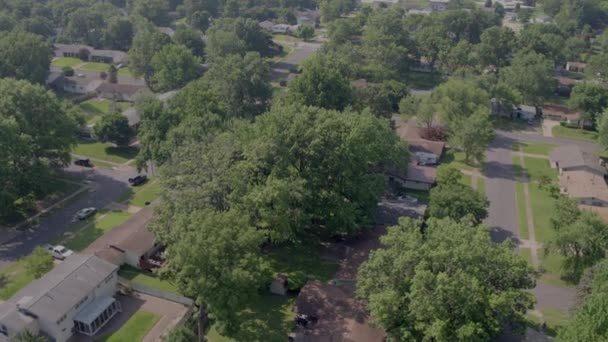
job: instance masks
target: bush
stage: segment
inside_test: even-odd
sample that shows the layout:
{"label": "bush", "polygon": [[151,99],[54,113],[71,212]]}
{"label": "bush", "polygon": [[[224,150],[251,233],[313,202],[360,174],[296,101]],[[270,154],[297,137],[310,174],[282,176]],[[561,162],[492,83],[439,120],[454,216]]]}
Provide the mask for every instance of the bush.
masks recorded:
{"label": "bush", "polygon": [[66,66],[62,68],[62,74],[65,76],[69,77],[74,75],[74,70],[73,68],[69,66]]}

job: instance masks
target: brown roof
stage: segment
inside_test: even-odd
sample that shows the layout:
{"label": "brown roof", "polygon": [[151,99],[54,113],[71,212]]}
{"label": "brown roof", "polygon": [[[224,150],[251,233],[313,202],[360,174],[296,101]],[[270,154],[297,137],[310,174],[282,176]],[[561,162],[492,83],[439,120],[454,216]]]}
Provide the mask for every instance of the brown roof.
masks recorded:
{"label": "brown roof", "polygon": [[582,62],[567,62],[568,65],[572,67],[579,68],[579,69],[586,68],[587,64]]}
{"label": "brown roof", "polygon": [[576,170],[574,171],[564,171],[560,176],[560,187],[570,196],[574,198],[592,198],[608,202],[608,187],[602,177],[586,170]]}
{"label": "brown roof", "polygon": [[309,281],[301,290],[296,300],[295,307],[296,313],[314,316],[318,318],[317,322],[307,327],[306,332],[297,335],[296,341],[345,341],[354,342],[383,341],[385,335],[383,331],[368,324],[369,316],[363,302],[356,300],[353,296],[349,296],[346,292],[336,285],[324,284],[317,281]]}
{"label": "brown roof", "polygon": [[563,120],[570,120],[575,121],[580,119],[581,114],[578,112],[564,106],[554,105],[544,105],[542,109],[543,116],[559,116]]}
{"label": "brown roof", "polygon": [[351,81],[351,86],[355,87],[356,88],[363,88],[367,87],[368,84],[367,80],[362,78],[363,79],[359,79]]}
{"label": "brown roof", "polygon": [[584,149],[576,145],[569,145],[565,146],[560,146],[551,151],[550,156],[551,162],[555,163],[561,169],[566,169],[586,167],[602,175],[606,173],[606,169],[599,164],[599,158],[596,154],[589,150]]}
{"label": "brown roof", "polygon": [[419,152],[432,153],[439,157],[443,152],[445,147],[445,143],[440,141],[434,141],[423,139],[409,139],[408,142],[410,151],[413,153]]}
{"label": "brown roof", "polygon": [[556,78],[560,86],[561,85],[566,86],[570,86],[575,85],[578,81],[575,79],[567,77],[560,76],[556,77]]}
{"label": "brown roof", "polygon": [[126,95],[131,96],[142,90],[146,88],[145,86],[141,85],[127,84],[123,84],[103,82],[99,87],[97,87],[96,91],[102,93],[114,93]]}
{"label": "brown roof", "polygon": [[406,180],[410,181],[414,181],[414,182],[430,184],[434,184],[436,179],[437,173],[437,169],[433,167],[423,166],[418,165],[414,163],[410,163],[407,172]]}

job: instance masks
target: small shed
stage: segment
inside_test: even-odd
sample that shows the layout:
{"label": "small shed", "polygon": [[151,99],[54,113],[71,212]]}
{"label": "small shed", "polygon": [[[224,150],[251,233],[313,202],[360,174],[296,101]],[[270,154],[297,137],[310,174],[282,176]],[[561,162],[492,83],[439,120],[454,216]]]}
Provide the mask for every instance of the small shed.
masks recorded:
{"label": "small shed", "polygon": [[286,275],[279,274],[272,282],[270,286],[270,291],[272,294],[281,295],[283,296],[287,294],[288,288],[288,279]]}

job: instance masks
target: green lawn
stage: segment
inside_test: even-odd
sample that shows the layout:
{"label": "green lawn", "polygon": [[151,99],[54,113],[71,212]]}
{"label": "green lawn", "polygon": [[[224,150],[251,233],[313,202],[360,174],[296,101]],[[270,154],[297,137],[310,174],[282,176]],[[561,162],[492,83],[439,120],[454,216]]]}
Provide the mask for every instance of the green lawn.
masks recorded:
{"label": "green lawn", "polygon": [[60,57],[52,60],[51,64],[52,66],[61,68],[66,66],[73,67],[75,66],[83,63],[80,59],[76,58],[64,57]]}
{"label": "green lawn", "polygon": [[410,87],[420,89],[431,89],[439,85],[442,81],[442,77],[440,73],[432,72],[434,73],[416,72],[412,71],[407,73],[407,78],[406,82]]}
{"label": "green lawn", "polygon": [[143,340],[146,335],[154,326],[161,317],[151,312],[140,310],[135,313],[120,329],[109,336],[102,339],[96,340],[99,342],[139,342]]}
{"label": "green lawn", "polygon": [[134,78],[130,71],[129,67],[123,67],[118,70],[118,76],[122,76]]}
{"label": "green lawn", "polygon": [[549,161],[545,159],[525,157],[524,162],[526,171],[530,178],[529,191],[532,209],[535,230],[536,240],[540,242],[545,242],[549,240],[552,233],[550,225],[550,219],[553,213],[555,200],[547,191],[540,188],[537,182],[540,177],[546,176],[556,180],[557,173],[555,169],[550,168]]}
{"label": "green lawn", "polygon": [[[115,163],[124,163],[133,158],[137,155],[138,149],[133,147],[116,147],[109,143],[105,143],[92,141],[81,141],[72,151],[74,154],[86,156],[91,158],[104,160]],[[92,164],[96,164],[94,160]]]}
{"label": "green lawn", "polygon": [[[97,239],[115,227],[125,222],[132,215],[122,211],[112,211],[105,213],[99,213],[94,222],[88,227],[72,236],[65,244],[65,246],[75,251],[80,251],[84,249]],[[86,222],[90,223],[92,222],[88,221]]]}
{"label": "green lawn", "polygon": [[280,62],[284,60],[292,54],[295,50],[293,46],[283,43],[282,45],[279,41],[279,46],[280,44],[283,48],[283,52],[279,55],[275,55],[272,59],[273,62]]}
{"label": "green lawn", "polygon": [[577,140],[581,140],[585,141],[596,142],[598,135],[598,133],[594,131],[584,130],[575,128],[571,128],[562,126],[555,126],[552,130],[552,134],[556,137]]}
{"label": "green lawn", "polygon": [[128,192],[127,192],[120,201],[130,205],[144,208],[146,202],[151,202],[158,198],[160,194],[160,183],[152,179],[142,186],[130,188]]}
{"label": "green lawn", "polygon": [[577,283],[572,281],[568,280],[562,267],[563,261],[564,261],[562,256],[553,252],[546,254],[542,251],[539,251],[540,264],[542,269],[544,272],[541,277],[541,280],[558,286],[571,287],[575,287]]}
{"label": "green lawn", "polygon": [[294,306],[295,298],[268,294],[252,300],[248,307],[237,314],[243,318],[238,335],[229,337],[221,335],[213,324],[207,334],[207,341],[212,342],[262,341],[273,342],[282,342],[286,340],[286,336],[291,332],[294,326]]}
{"label": "green lawn", "polygon": [[92,71],[104,72],[108,72],[110,65],[110,64],[94,62],[88,62],[78,68],[79,70]]}
{"label": "green lawn", "polygon": [[134,283],[138,284],[170,293],[179,294],[177,288],[171,283],[169,281],[163,280],[152,274],[146,273],[141,270],[135,268],[127,265],[121,267],[118,273],[120,276],[129,280]]}
{"label": "green lawn", "polygon": [[472,187],[472,176],[467,175],[463,175],[461,179],[461,183],[470,187]]}
{"label": "green lawn", "polygon": [[480,170],[480,165],[476,164],[472,162],[465,162],[464,153],[456,151],[452,149],[447,149],[444,153],[441,159],[441,164],[446,164],[454,167],[458,169],[471,170],[476,168]]}
{"label": "green lawn", "polygon": [[[97,121],[100,117],[102,115],[110,113],[112,105],[113,105],[111,100],[103,99],[93,99],[82,102],[78,106],[85,115],[86,115],[88,124],[91,124]],[[129,104],[125,102],[114,102],[115,110],[121,112],[128,108]]]}
{"label": "green lawn", "polygon": [[411,196],[421,201],[429,203],[429,196],[430,195],[429,191],[420,190],[408,189],[404,189],[403,193],[399,195],[404,195]]}
{"label": "green lawn", "polygon": [[524,184],[520,182],[516,182],[516,194],[518,217],[518,227],[521,240],[522,239],[529,239],[529,230],[527,218],[525,201],[524,192]]}
{"label": "green lawn", "polygon": [[504,117],[495,116],[493,115],[490,119],[495,129],[505,131],[520,131],[528,129],[529,127],[526,122],[520,119],[512,119]]}
{"label": "green lawn", "polygon": [[34,277],[25,270],[24,263],[23,261],[19,261],[10,265],[4,269],[0,271],[0,301],[6,300],[13,296],[17,292],[22,288],[34,280]]}
{"label": "green lawn", "polygon": [[304,41],[300,38],[292,36],[281,34],[274,34],[273,37],[273,39],[280,41],[291,42],[301,42]]}
{"label": "green lawn", "polygon": [[556,336],[558,329],[568,323],[569,317],[567,313],[554,309],[543,309],[545,310],[540,310],[542,314],[542,317],[537,316],[537,314],[530,312],[526,315],[529,325],[534,329],[540,331],[543,323],[546,325],[542,329],[550,336]]}
{"label": "green lawn", "polygon": [[486,194],[485,189],[485,177],[482,175],[480,175],[477,180],[477,191],[482,194],[484,195]]}
{"label": "green lawn", "polygon": [[520,150],[528,154],[549,155],[552,150],[558,145],[539,142],[519,142],[521,143],[516,143],[511,146],[515,152]]}

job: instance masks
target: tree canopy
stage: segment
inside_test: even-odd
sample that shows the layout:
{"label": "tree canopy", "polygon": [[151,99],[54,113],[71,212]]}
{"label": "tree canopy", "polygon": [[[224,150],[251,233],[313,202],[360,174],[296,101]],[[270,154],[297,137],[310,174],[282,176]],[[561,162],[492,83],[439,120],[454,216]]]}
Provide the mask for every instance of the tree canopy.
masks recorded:
{"label": "tree canopy", "polygon": [[152,74],[149,83],[152,89],[159,92],[177,89],[182,87],[191,80],[197,77],[199,73],[199,61],[186,46],[179,44],[170,44],[165,46],[153,56],[151,63]]}
{"label": "tree canopy", "polygon": [[129,124],[127,117],[118,112],[114,112],[103,115],[98,123],[94,127],[94,131],[97,138],[104,142],[108,141],[120,146],[128,145],[134,135],[134,133]]}
{"label": "tree canopy", "polygon": [[26,80],[35,83],[44,84],[51,62],[51,47],[41,36],[29,33],[18,31],[0,34],[0,78],[13,78]]}
{"label": "tree canopy", "polygon": [[389,338],[398,340],[471,341],[491,340],[501,334],[506,324],[523,327],[525,313],[534,303],[533,294],[527,291],[535,286],[533,268],[521,257],[513,252],[511,243],[494,244],[486,227],[475,227],[463,222],[459,223],[449,219],[430,219],[422,233],[419,221],[402,218],[397,226],[389,227],[388,234],[380,238],[384,248],[372,251],[368,260],[358,269],[357,294],[368,302],[368,306],[375,321],[386,330]]}

